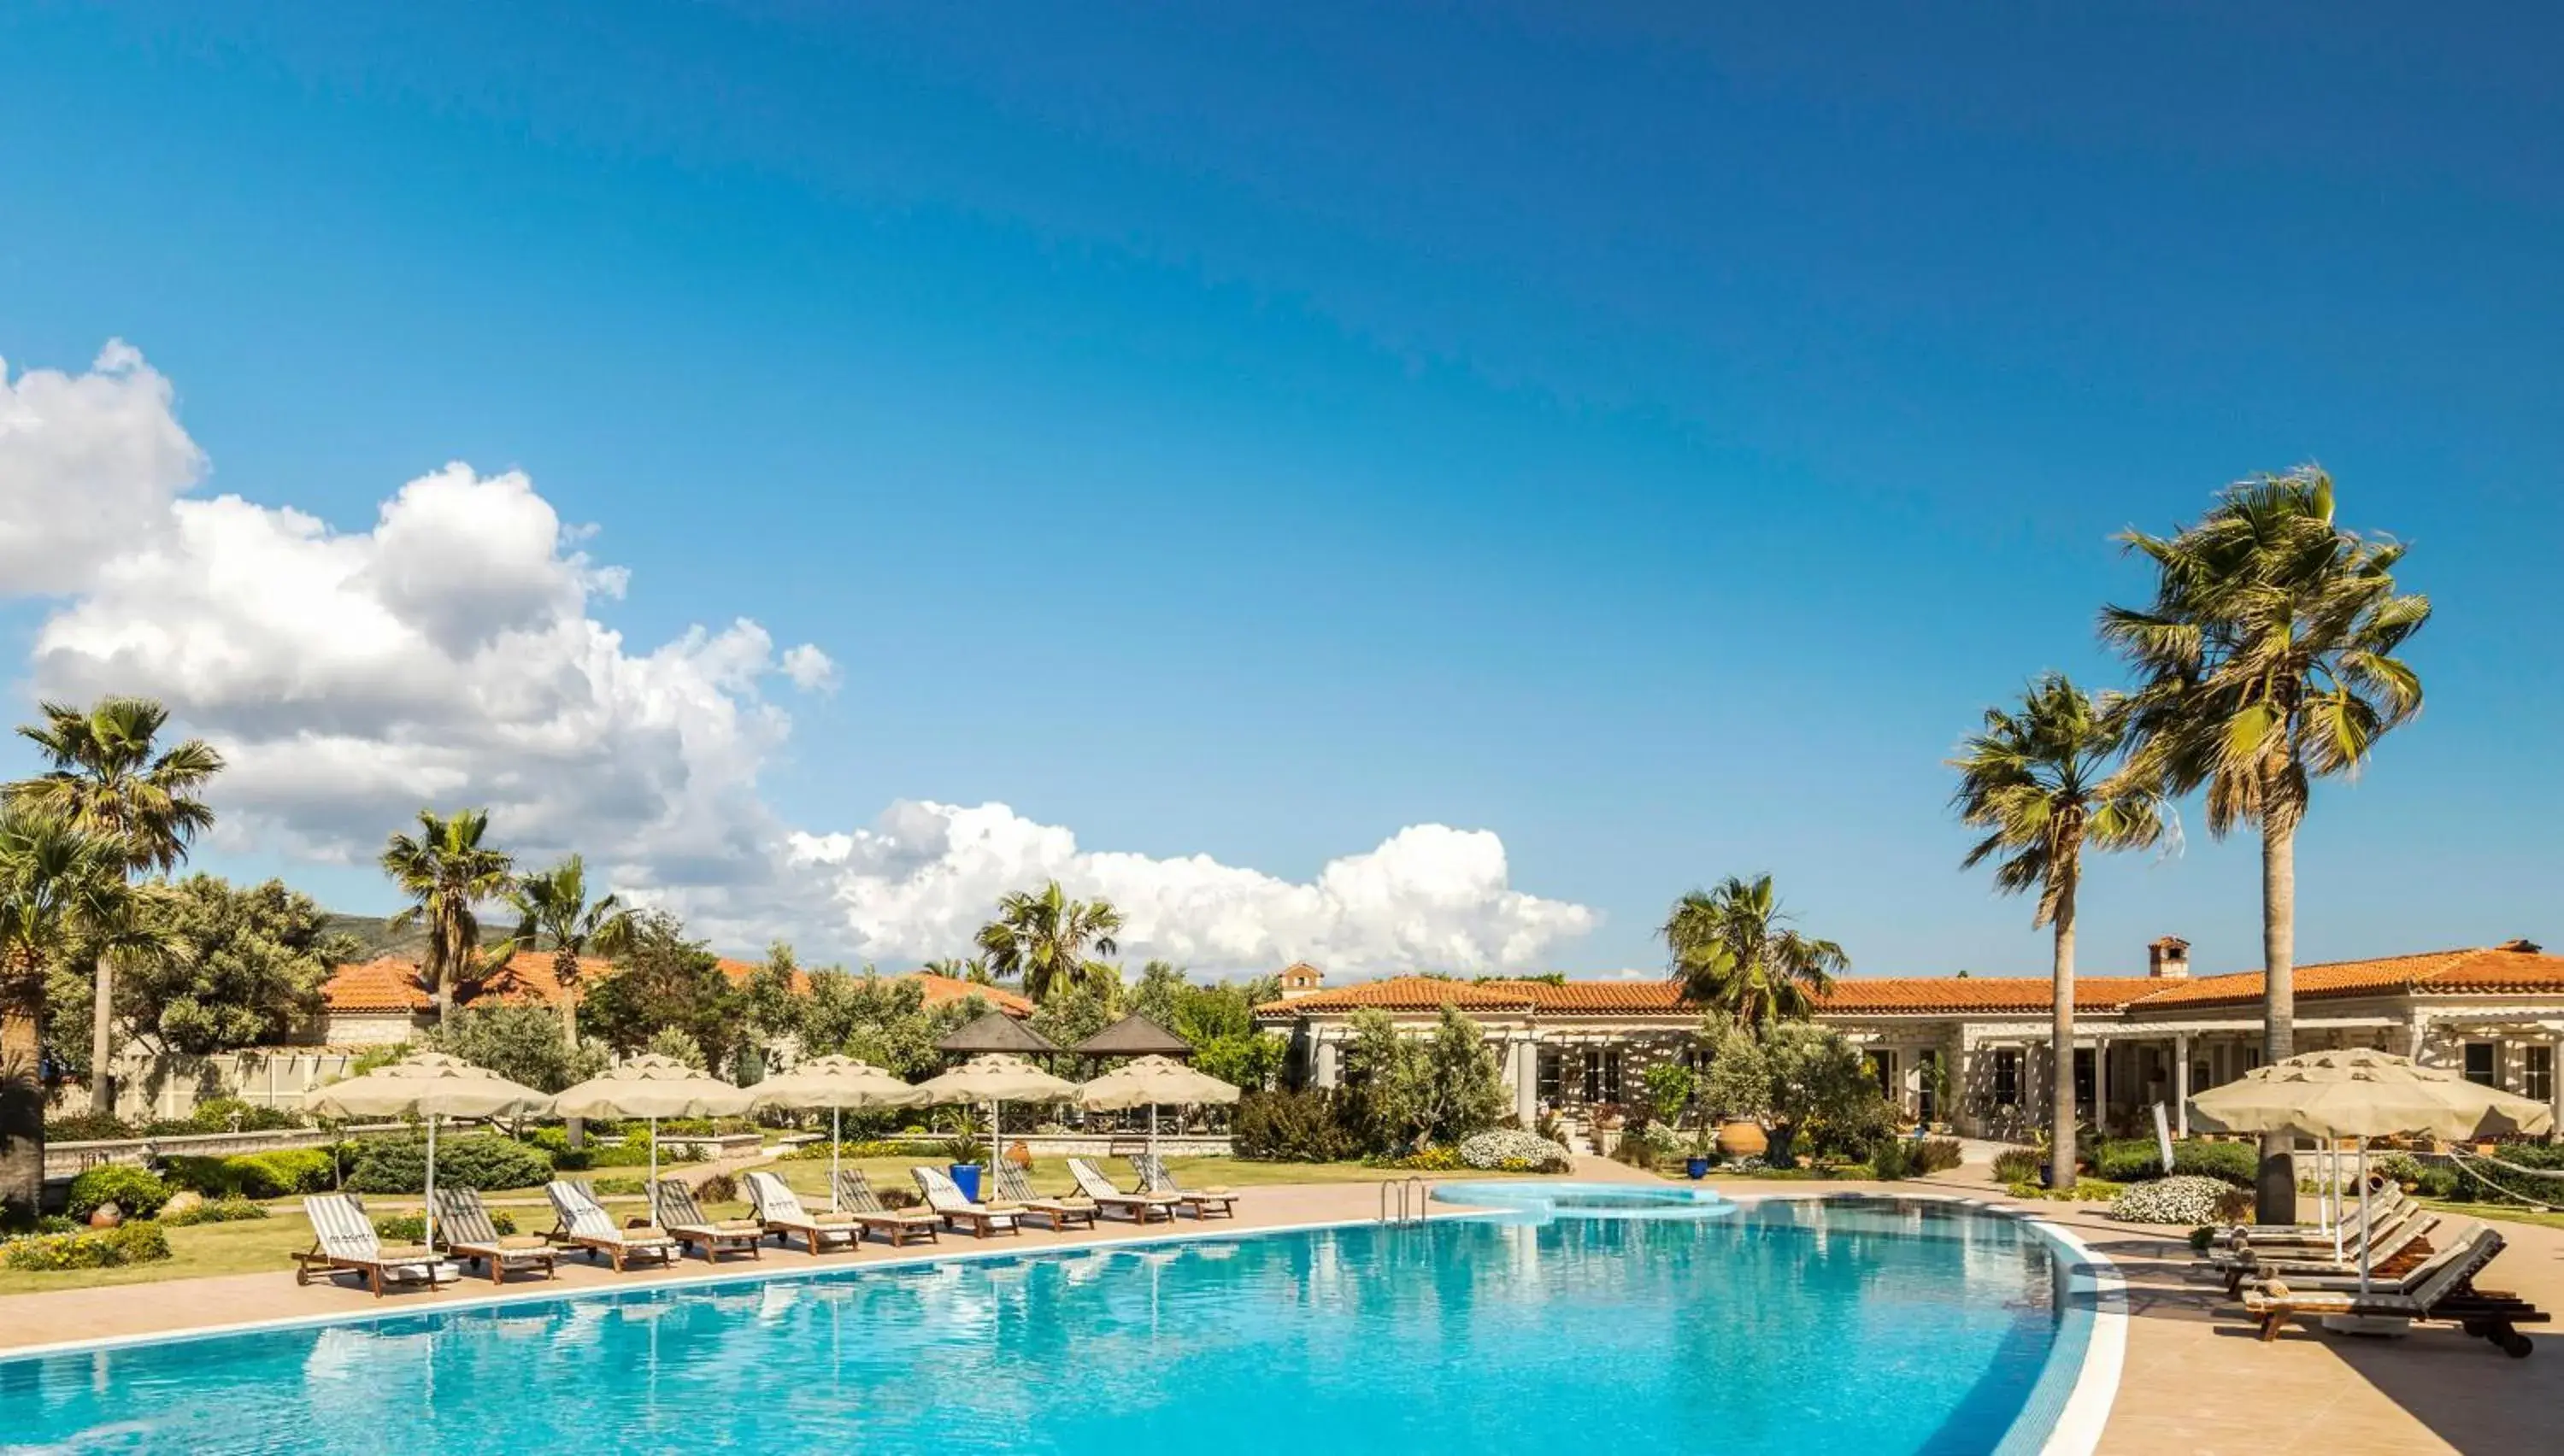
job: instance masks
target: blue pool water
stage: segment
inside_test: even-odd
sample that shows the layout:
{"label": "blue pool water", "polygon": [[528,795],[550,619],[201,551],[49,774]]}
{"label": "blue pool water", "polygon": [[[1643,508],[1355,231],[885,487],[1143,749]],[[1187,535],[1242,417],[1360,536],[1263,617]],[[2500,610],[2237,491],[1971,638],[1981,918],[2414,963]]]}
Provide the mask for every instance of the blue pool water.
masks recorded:
{"label": "blue pool water", "polygon": [[2031,1450],[2076,1362],[2088,1318],[2061,1295],[2062,1266],[2040,1235],[2013,1221],[1938,1204],[1838,1200],[1730,1205],[1699,1218],[1515,1214],[1393,1229],[1367,1226],[917,1265],[573,1298],[0,1362],[0,1450],[79,1451],[511,1453],[723,1449],[755,1453],[1111,1452],[1145,1449],[1335,1456],[1518,1451],[1886,1453]]}

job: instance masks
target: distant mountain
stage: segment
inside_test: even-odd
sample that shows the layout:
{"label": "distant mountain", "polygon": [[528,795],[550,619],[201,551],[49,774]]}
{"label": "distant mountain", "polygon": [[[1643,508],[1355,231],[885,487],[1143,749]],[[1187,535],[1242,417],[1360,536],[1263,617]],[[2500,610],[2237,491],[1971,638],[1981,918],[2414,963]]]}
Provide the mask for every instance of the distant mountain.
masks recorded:
{"label": "distant mountain", "polygon": [[[417,924],[397,932],[390,930],[387,917],[333,914],[325,914],[325,931],[353,936],[363,948],[357,959],[371,959],[390,954],[416,958],[423,954],[427,941],[426,928]],[[481,940],[486,944],[502,937],[485,925]]]}

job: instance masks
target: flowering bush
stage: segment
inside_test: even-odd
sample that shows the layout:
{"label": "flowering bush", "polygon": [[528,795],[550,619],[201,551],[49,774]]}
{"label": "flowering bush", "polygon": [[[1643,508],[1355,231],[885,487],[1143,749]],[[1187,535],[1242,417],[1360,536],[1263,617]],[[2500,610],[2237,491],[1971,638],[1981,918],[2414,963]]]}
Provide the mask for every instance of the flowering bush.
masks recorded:
{"label": "flowering bush", "polygon": [[2108,1216],[2121,1221],[2149,1224],[2194,1226],[2222,1221],[2224,1212],[2237,1195],[2243,1192],[2224,1180],[2209,1175],[2176,1175],[2126,1186],[2109,1205]]}
{"label": "flowering bush", "polygon": [[200,1201],[181,1208],[164,1209],[158,1221],[167,1227],[191,1226],[196,1224],[256,1220],[270,1217],[270,1211],[265,1206],[245,1198],[229,1197]]}
{"label": "flowering bush", "polygon": [[157,1223],[137,1220],[109,1230],[31,1236],[0,1243],[0,1267],[23,1272],[43,1272],[109,1267],[166,1260],[172,1256],[166,1235]]}
{"label": "flowering bush", "polygon": [[72,1182],[67,1205],[72,1217],[85,1220],[101,1206],[112,1202],[125,1217],[146,1219],[158,1211],[174,1191],[161,1178],[145,1168],[129,1164],[104,1163],[81,1172]]}
{"label": "flowering bush", "polygon": [[[378,1236],[387,1242],[414,1245],[422,1242],[427,1235],[424,1214],[400,1214],[375,1218],[373,1222]],[[519,1226],[509,1211],[502,1209],[489,1210],[493,1231],[504,1237],[519,1233]]]}
{"label": "flowering bush", "polygon": [[[870,1140],[866,1141],[849,1141],[837,1145],[834,1152],[843,1159],[852,1159],[914,1155],[921,1144],[910,1140]],[[800,1145],[780,1155],[785,1158],[825,1160],[831,1156],[831,1144],[824,1140]]]}
{"label": "flowering bush", "polygon": [[1458,1144],[1460,1161],[1471,1168],[1517,1171],[1563,1171],[1573,1164],[1566,1147],[1530,1133],[1514,1130],[1499,1130],[1472,1135]]}

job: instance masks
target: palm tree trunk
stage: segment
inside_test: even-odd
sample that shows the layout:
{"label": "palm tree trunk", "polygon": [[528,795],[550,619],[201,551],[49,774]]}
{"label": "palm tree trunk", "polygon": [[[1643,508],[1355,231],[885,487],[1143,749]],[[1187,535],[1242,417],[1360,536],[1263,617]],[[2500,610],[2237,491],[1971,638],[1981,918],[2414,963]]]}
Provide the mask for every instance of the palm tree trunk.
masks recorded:
{"label": "palm tree trunk", "polygon": [[112,1002],[114,975],[112,956],[102,951],[94,967],[94,997],[91,1057],[91,1111],[102,1116],[112,1116],[115,1108],[115,1090],[112,1070],[113,1042]]}
{"label": "palm tree trunk", "polygon": [[2070,870],[2061,882],[2053,919],[2050,1134],[2049,1179],[2052,1187],[2066,1189],[2076,1185],[2076,1105],[2073,1066],[2074,1053],[2075,900],[2077,886]]}
{"label": "palm tree trunk", "polygon": [[[576,1022],[577,995],[575,986],[566,983],[562,985],[561,1015],[566,1048],[574,1055],[577,1047]],[[570,1118],[565,1120],[567,1145],[573,1149],[582,1149],[585,1145],[584,1119]]]}
{"label": "palm tree trunk", "polygon": [[0,968],[0,1211],[30,1215],[39,1210],[43,1187],[44,1151],[44,1092],[40,1075],[43,1000],[41,970],[23,972],[13,988],[6,970]]}
{"label": "palm tree trunk", "polygon": [[[2262,836],[2262,872],[2264,963],[2264,1065],[2273,1064],[2293,1054],[2293,931],[2294,897],[2293,842],[2296,825],[2293,815],[2270,814],[2265,817]],[[2298,1196],[2289,1152],[2291,1138],[2275,1134],[2262,1140],[2262,1157],[2256,1180],[2256,1220],[2268,1225],[2295,1221]]]}

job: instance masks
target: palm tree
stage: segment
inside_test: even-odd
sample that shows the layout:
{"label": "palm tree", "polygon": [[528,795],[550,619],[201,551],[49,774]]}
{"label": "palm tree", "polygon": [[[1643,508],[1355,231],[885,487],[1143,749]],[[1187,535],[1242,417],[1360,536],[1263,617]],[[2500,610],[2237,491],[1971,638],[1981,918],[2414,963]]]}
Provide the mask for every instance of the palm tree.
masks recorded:
{"label": "palm tree", "polygon": [[554,977],[562,989],[561,1015],[565,1042],[576,1046],[576,1006],[582,973],[582,957],[591,952],[608,956],[623,953],[632,943],[636,926],[629,908],[612,892],[590,903],[587,898],[582,857],[572,854],[549,870],[522,877],[506,890],[506,900],[519,914],[520,924],[507,949],[534,948],[547,940],[552,948]]}
{"label": "palm tree", "polygon": [[[2207,517],[2165,538],[2130,530],[2122,539],[2157,566],[2156,598],[2148,609],[2105,607],[2099,630],[2138,670],[2129,774],[2179,794],[2203,788],[2209,829],[2219,838],[2245,823],[2259,829],[2262,854],[2265,1061],[2293,1053],[2294,843],[2315,777],[2358,772],[2380,736],[2416,716],[2424,700],[2419,676],[2395,654],[2431,616],[2426,596],[2398,593],[2393,573],[2407,549],[2391,539],[2361,535],[2336,525],[2334,482],[2319,467],[2305,467],[2229,486]],[[2265,1141],[2257,1209],[2263,1222],[2293,1218],[2295,1194],[2281,1147]]]}
{"label": "palm tree", "polygon": [[1831,990],[1832,976],[1849,968],[1849,960],[1839,944],[1783,928],[1793,918],[1781,909],[1768,872],[1750,881],[1731,876],[1710,891],[1690,891],[1678,901],[1658,934],[1668,944],[1672,977],[1683,984],[1685,995],[1701,1005],[1726,1012],[1740,1024],[1762,1030],[1778,1018],[1804,1018],[1813,1012],[1816,998]]}
{"label": "palm tree", "polygon": [[1120,912],[1104,899],[1088,902],[1068,900],[1055,879],[1040,893],[1011,893],[1000,900],[996,919],[982,927],[975,940],[992,975],[1000,979],[1021,976],[1025,994],[1038,1002],[1075,983],[1099,981],[1114,974],[1112,967],[1089,955],[1112,955],[1119,949],[1115,936],[1124,924]]}
{"label": "palm tree", "polygon": [[47,966],[84,945],[130,951],[152,947],[158,936],[152,923],[136,910],[140,898],[127,878],[128,848],[123,842],[77,830],[61,818],[16,803],[0,810],[0,1207],[33,1213],[43,1184],[44,1093],[41,1074]]}
{"label": "palm tree", "polygon": [[922,967],[925,972],[981,985],[993,984],[994,978],[989,968],[988,958],[983,955],[964,959],[949,957],[927,960]]}
{"label": "palm tree", "polygon": [[[8,785],[7,798],[121,848],[124,873],[167,872],[184,860],[190,839],[213,823],[213,810],[195,795],[225,764],[218,750],[193,737],[155,755],[155,741],[169,720],[167,710],[156,701],[108,696],[87,710],[52,702],[40,705],[44,723],[21,726],[18,732],[44,752],[50,766],[44,774]],[[91,1050],[92,1111],[110,1115],[115,1101],[112,1083],[114,958],[102,952],[95,958]]]}
{"label": "palm tree", "polygon": [[480,931],[476,907],[501,897],[509,887],[512,862],[508,854],[483,844],[489,822],[487,810],[463,810],[441,817],[429,808],[419,811],[420,835],[393,834],[379,861],[382,868],[413,902],[391,918],[388,927],[395,932],[423,922],[429,936],[422,970],[433,995],[440,1027],[448,1020],[458,984],[486,975],[479,951]]}
{"label": "palm tree", "polygon": [[2166,804],[2151,786],[2111,777],[2125,743],[2124,701],[2096,702],[2059,673],[2032,681],[2018,711],[1988,709],[1982,729],[1967,739],[1950,765],[1961,773],[1953,801],[1964,823],[1988,831],[1963,860],[1966,869],[1995,861],[1997,888],[2004,893],[2038,892],[2032,927],[2053,927],[2050,1176],[2053,1187],[2072,1188],[2075,1180],[2076,1109],[2072,1071],[2076,913],[2083,852],[2150,847],[2162,840],[2167,830]]}

